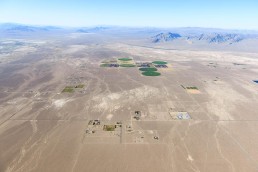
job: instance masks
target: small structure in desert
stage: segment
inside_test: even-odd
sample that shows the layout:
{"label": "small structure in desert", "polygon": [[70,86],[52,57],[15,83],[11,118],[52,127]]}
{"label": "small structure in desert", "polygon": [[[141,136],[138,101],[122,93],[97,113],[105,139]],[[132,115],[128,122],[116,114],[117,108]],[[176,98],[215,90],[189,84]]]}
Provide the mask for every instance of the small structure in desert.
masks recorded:
{"label": "small structure in desert", "polygon": [[157,68],[168,68],[168,66],[164,64],[159,64],[154,66]]}
{"label": "small structure in desert", "polygon": [[134,119],[139,120],[140,120],[141,116],[141,112],[139,111],[135,111],[135,114]]}

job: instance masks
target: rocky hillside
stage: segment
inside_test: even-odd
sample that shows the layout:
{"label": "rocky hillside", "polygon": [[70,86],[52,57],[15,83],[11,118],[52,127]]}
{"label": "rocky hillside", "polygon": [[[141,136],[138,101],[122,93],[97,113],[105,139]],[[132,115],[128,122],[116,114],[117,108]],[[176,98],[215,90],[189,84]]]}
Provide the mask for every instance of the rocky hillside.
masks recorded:
{"label": "rocky hillside", "polygon": [[153,37],[153,41],[154,43],[165,42],[172,41],[176,39],[181,38],[181,35],[176,33],[172,33],[171,32],[167,33],[161,33]]}

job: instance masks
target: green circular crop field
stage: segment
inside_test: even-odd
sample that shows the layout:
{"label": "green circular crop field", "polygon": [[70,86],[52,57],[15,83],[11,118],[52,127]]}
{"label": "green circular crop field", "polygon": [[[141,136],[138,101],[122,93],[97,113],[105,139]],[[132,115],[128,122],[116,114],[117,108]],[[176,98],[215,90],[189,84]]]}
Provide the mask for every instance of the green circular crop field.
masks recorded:
{"label": "green circular crop field", "polygon": [[124,61],[131,61],[133,59],[129,58],[120,58],[117,60]]}
{"label": "green circular crop field", "polygon": [[120,67],[135,67],[137,65],[131,64],[121,64]]}
{"label": "green circular crop field", "polygon": [[102,64],[101,63],[100,67],[109,67],[109,64],[104,64],[106,63]]}
{"label": "green circular crop field", "polygon": [[158,70],[155,68],[139,68],[140,71],[149,72],[153,72]]}
{"label": "green circular crop field", "polygon": [[158,76],[162,75],[158,72],[150,71],[145,71],[147,72],[142,72],[142,75],[147,76]]}
{"label": "green circular crop field", "polygon": [[152,63],[154,64],[163,65],[167,64],[167,62],[163,61],[153,61]]}

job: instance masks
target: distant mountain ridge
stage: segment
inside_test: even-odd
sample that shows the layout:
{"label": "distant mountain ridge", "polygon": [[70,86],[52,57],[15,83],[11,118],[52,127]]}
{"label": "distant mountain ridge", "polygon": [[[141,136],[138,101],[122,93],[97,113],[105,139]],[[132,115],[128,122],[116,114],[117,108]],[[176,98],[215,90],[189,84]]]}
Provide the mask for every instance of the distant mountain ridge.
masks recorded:
{"label": "distant mountain ridge", "polygon": [[29,32],[46,31],[50,31],[54,30],[61,29],[61,28],[53,26],[36,26],[24,25],[12,23],[3,23],[5,24],[0,24],[0,30],[7,32]]}
{"label": "distant mountain ridge", "polygon": [[216,33],[213,33],[209,34],[201,34],[198,38],[198,40],[203,40],[208,42],[209,43],[223,43],[227,42],[230,43],[234,43],[239,42],[245,39],[246,37],[244,35],[236,34],[230,34],[224,33],[226,34]]}
{"label": "distant mountain ridge", "polygon": [[226,43],[231,44],[236,43],[242,41],[246,39],[254,38],[258,38],[258,36],[256,35],[237,34],[231,33],[203,33],[191,35],[187,35],[187,34],[183,36],[177,33],[173,33],[170,32],[166,33],[160,33],[151,38],[153,43],[170,42],[179,39],[191,41],[204,41],[208,43],[217,43],[215,44]]}
{"label": "distant mountain ridge", "polygon": [[103,31],[109,29],[108,27],[95,27],[91,28],[81,28],[77,30],[77,32],[82,33],[87,33],[98,32]]}

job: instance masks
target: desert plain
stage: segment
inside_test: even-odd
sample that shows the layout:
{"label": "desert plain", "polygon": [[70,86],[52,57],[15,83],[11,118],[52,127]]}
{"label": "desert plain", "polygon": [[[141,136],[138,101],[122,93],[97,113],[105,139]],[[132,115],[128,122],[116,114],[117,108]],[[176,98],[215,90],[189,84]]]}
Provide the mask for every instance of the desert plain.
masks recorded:
{"label": "desert plain", "polygon": [[[258,84],[254,82],[258,77],[258,53],[226,51],[169,49],[156,48],[120,41],[95,41],[93,34],[72,34],[68,37],[57,39],[1,39],[0,70],[0,172],[114,172],[192,172],[258,172]],[[130,58],[133,64],[140,63],[151,63],[158,60],[168,63],[166,68],[158,68],[159,76],[143,76],[137,65],[133,67],[102,67],[102,63],[113,62],[119,62],[119,58]]]}

